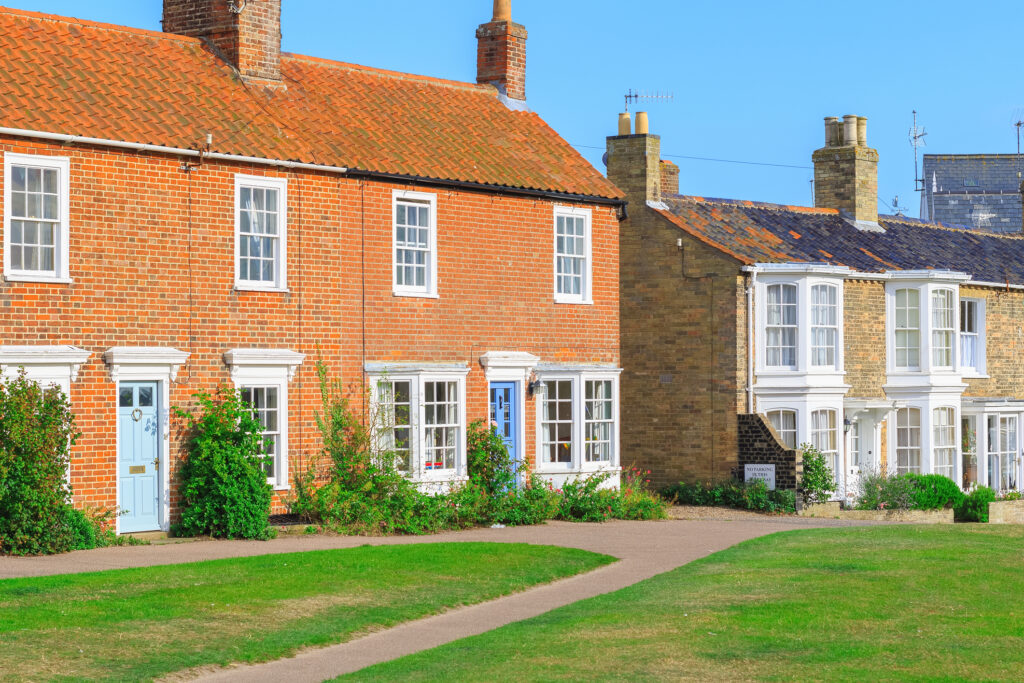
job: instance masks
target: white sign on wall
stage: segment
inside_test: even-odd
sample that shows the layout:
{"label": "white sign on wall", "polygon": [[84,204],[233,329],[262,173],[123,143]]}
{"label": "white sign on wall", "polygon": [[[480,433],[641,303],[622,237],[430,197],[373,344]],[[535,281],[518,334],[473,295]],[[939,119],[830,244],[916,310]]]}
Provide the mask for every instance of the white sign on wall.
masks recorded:
{"label": "white sign on wall", "polygon": [[744,478],[745,482],[751,482],[752,480],[759,479],[765,482],[769,490],[775,490],[776,486],[775,481],[775,464],[746,464],[744,467]]}

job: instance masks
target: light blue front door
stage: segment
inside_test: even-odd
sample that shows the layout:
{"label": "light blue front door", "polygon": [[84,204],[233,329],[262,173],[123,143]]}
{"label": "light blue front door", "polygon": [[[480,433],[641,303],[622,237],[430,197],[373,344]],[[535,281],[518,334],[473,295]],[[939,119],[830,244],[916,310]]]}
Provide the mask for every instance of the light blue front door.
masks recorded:
{"label": "light blue front door", "polygon": [[118,474],[120,490],[119,509],[119,528],[122,533],[160,530],[160,505],[159,448],[161,431],[158,398],[158,382],[139,382],[135,383],[120,383],[118,393],[118,435],[119,441]]}
{"label": "light blue front door", "polygon": [[516,464],[517,482],[521,483],[523,474],[521,449],[519,443],[519,414],[516,385],[513,381],[505,383],[490,383],[490,416],[492,424],[496,426],[497,431],[505,443],[512,461]]}

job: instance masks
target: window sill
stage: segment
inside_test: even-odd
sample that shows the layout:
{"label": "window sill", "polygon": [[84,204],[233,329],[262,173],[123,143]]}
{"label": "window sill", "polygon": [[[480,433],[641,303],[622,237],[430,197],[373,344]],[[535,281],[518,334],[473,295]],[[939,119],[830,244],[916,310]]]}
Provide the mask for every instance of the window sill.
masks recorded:
{"label": "window sill", "polygon": [[393,290],[393,296],[396,297],[417,298],[430,299],[439,299],[440,297],[438,293],[408,291],[400,290]]}
{"label": "window sill", "polygon": [[555,296],[554,303],[559,304],[582,305],[593,305],[594,303],[592,299],[583,299],[567,298]]}
{"label": "window sill", "polygon": [[274,492],[278,493],[289,492],[291,489],[291,487],[287,485],[281,486],[276,485],[271,483]]}
{"label": "window sill", "polygon": [[232,291],[241,292],[254,292],[281,293],[290,294],[291,292],[290,288],[268,287],[262,287],[255,285],[236,283]]}
{"label": "window sill", "polygon": [[990,375],[986,374],[980,374],[963,372],[962,376],[964,380],[965,379],[991,379]]}
{"label": "window sill", "polygon": [[59,277],[24,274],[6,274],[3,279],[8,282],[22,282],[31,283],[54,284],[71,284],[75,281],[69,277]]}

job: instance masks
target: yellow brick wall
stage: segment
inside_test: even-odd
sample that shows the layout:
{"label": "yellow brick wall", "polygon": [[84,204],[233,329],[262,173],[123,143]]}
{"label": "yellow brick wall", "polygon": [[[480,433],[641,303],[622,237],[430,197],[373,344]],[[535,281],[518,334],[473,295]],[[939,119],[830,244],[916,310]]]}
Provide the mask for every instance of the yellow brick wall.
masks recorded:
{"label": "yellow brick wall", "polygon": [[964,396],[987,397],[1024,397],[1024,293],[1011,290],[962,286],[960,290],[960,298],[976,298],[985,300],[986,316],[986,358],[988,379],[965,379],[968,386]]}
{"label": "yellow brick wall", "polygon": [[886,355],[885,284],[881,281],[848,280],[844,283],[844,339],[846,383],[852,385],[847,397],[858,398],[885,399],[883,388],[886,381]]}

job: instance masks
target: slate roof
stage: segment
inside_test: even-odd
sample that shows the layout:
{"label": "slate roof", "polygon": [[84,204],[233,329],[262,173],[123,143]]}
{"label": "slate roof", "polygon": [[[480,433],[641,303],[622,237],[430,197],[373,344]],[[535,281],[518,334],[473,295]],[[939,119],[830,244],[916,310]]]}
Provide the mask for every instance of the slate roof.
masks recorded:
{"label": "slate roof", "polygon": [[1022,229],[1022,205],[1018,172],[1024,169],[1024,162],[1015,154],[967,154],[963,155],[925,155],[923,166],[924,191],[922,195],[921,217],[955,226],[1001,233],[1020,233]]}
{"label": "slate roof", "polygon": [[495,88],[423,77],[289,54],[282,55],[282,75],[287,87],[268,90],[247,86],[197,39],[22,11],[0,8],[0,126],[180,148],[197,148],[213,133],[213,152],[349,168],[398,175],[618,199],[622,194],[534,113],[511,111],[498,100]]}
{"label": "slate roof", "polygon": [[681,196],[662,199],[667,209],[655,209],[679,228],[736,259],[741,264],[802,262],[845,266],[864,273],[879,273],[890,270],[950,270],[968,273],[974,281],[1024,285],[1024,237],[1000,235],[957,229],[904,217],[880,216],[879,223],[885,232],[861,231],[836,210],[786,206],[753,202]]}

